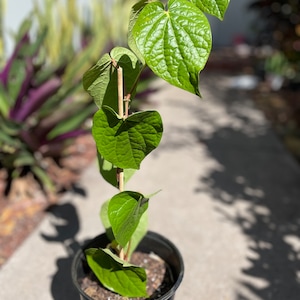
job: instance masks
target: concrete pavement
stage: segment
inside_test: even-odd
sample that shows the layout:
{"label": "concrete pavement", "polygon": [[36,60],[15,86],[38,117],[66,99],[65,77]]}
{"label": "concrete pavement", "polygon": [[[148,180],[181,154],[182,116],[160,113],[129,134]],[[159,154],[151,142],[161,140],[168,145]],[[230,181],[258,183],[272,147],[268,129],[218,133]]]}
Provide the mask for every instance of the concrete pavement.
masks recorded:
{"label": "concrete pavement", "polygon": [[[201,99],[168,85],[152,96],[149,107],[159,110],[163,118],[165,131],[161,145],[142,163],[141,170],[134,175],[127,187],[149,194],[161,189],[163,190],[150,201],[150,229],[166,236],[176,244],[182,253],[185,263],[185,277],[176,295],[176,299],[209,300],[298,300],[300,293],[300,169],[278,140],[261,112],[256,109],[245,91],[232,88],[232,78],[207,72],[201,76]],[[55,300],[79,299],[71,283],[70,270],[72,255],[84,241],[104,231],[97,215],[102,202],[114,195],[115,189],[106,184],[100,176],[95,162],[86,169],[82,177],[79,193],[67,193],[59,204],[49,212],[42,222],[0,270],[0,299]]]}

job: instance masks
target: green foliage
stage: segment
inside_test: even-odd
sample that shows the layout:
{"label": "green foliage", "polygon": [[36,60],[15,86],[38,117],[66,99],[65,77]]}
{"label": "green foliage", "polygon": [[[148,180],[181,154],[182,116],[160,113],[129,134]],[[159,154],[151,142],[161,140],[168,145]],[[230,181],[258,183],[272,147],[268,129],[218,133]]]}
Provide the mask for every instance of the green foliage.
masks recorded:
{"label": "green foliage", "polygon": [[1,128],[0,141],[0,168],[6,168],[9,180],[30,173],[34,174],[41,183],[46,192],[54,192],[54,184],[49,178],[45,169],[44,157],[60,158],[67,143],[80,134],[87,133],[84,123],[95,111],[93,104],[83,91],[78,89],[78,81],[64,82],[63,78],[66,69],[64,63],[55,67],[48,64],[44,56],[43,46],[48,32],[46,27],[33,39],[30,33],[33,26],[33,20],[26,19],[21,25],[18,33],[15,48],[11,56],[7,61],[0,74],[0,96],[1,100],[0,111],[0,124]]}
{"label": "green foliage", "polygon": [[108,213],[109,219],[116,242],[122,247],[124,248],[130,240],[137,227],[142,216],[148,207],[148,203],[149,199],[144,197],[142,194],[136,192],[126,191],[118,194],[113,197],[109,202],[108,209]]}
{"label": "green foliage", "polygon": [[118,110],[117,102],[111,100],[117,98],[118,92],[115,88],[117,84],[117,72],[114,66],[115,65],[121,66],[124,71],[124,78],[125,86],[124,84],[125,94],[129,93],[134,96],[135,83],[140,71],[140,65],[136,56],[128,49],[120,47],[116,47],[108,54],[104,54],[102,58],[97,63],[97,64],[84,74],[83,81],[83,86],[90,94],[99,108],[100,108],[104,105],[108,105],[116,111]]}
{"label": "green foliage", "polygon": [[[143,57],[146,63],[155,74],[170,83],[178,87],[200,96],[198,89],[198,79],[199,73],[204,67],[208,58],[211,48],[211,33],[208,21],[204,14],[196,7],[191,3],[185,0],[174,0],[169,2],[167,9],[159,2],[150,3],[142,10],[137,19],[131,33],[135,42],[136,46]],[[181,14],[184,9],[185,13]]]}
{"label": "green foliage", "polygon": [[[138,224],[135,230],[130,239],[130,243],[129,243],[124,247],[124,251],[129,259],[139,243],[147,232],[148,224],[148,215],[146,210],[141,216]],[[100,217],[105,229],[106,229],[106,233],[109,239],[112,243],[115,239],[112,229],[112,226],[109,219],[109,215],[108,206],[110,202],[111,201],[107,201],[102,205],[100,213]],[[153,195],[146,197],[149,198]]]}
{"label": "green foliage", "polygon": [[223,19],[229,3],[231,1],[229,0],[192,0],[190,1],[196,5],[196,6],[204,12],[212,15],[220,19],[220,20],[224,20]]}
{"label": "green foliage", "polygon": [[95,274],[104,286],[126,297],[146,297],[146,279],[141,268],[129,264],[131,254],[147,230],[147,211],[149,198],[137,192],[125,190],[125,183],[124,176],[128,178],[132,170],[139,169],[142,162],[151,151],[158,147],[162,136],[163,128],[161,117],[157,111],[146,111],[130,114],[128,107],[143,71],[148,67],[159,77],[176,86],[200,96],[198,87],[199,81],[199,74],[206,64],[211,48],[211,32],[209,24],[204,13],[209,13],[222,19],[229,3],[229,0],[203,1],[169,0],[167,5],[159,1],[150,1],[142,0],[135,4],[132,8],[129,20],[129,30],[128,41],[131,51],[121,47],[113,48],[111,52],[104,54],[96,64],[84,74],[83,79],[84,88],[94,99],[100,109],[94,114],[92,132],[97,146],[100,170],[106,180],[119,188],[119,193],[104,203],[101,209],[100,216],[108,236],[111,241],[110,245],[104,249],[90,249],[86,251],[88,263]]}
{"label": "green foliage", "polygon": [[256,12],[258,16],[255,20],[255,24],[253,24],[253,29],[255,30],[256,42],[258,46],[266,46],[271,47],[274,51],[267,55],[265,59],[265,71],[271,71],[284,77],[286,81],[292,84],[299,85],[300,81],[300,43],[299,45],[300,29],[299,24],[300,8],[299,1],[293,0],[252,0],[249,6],[250,9]]}
{"label": "green foliage", "polygon": [[97,149],[103,158],[119,168],[126,169],[139,169],[141,161],[153,150],[157,147],[161,139],[163,129],[160,116],[157,111],[148,111],[135,113],[125,119],[122,118],[109,107],[104,106],[94,114],[92,133],[97,145]]}
{"label": "green foliage", "polygon": [[109,249],[99,249],[91,248],[86,251],[87,262],[97,276],[103,285],[107,288],[121,295],[128,297],[147,297],[146,286],[146,273],[144,269],[133,265],[125,261],[120,259],[117,255],[113,254]]}
{"label": "green foliage", "polygon": [[268,73],[273,74],[285,76],[289,77],[288,76],[288,74],[293,72],[290,69],[291,67],[288,60],[287,59],[284,55],[284,54],[280,52],[276,52],[271,56],[266,59],[265,64],[265,69]]}

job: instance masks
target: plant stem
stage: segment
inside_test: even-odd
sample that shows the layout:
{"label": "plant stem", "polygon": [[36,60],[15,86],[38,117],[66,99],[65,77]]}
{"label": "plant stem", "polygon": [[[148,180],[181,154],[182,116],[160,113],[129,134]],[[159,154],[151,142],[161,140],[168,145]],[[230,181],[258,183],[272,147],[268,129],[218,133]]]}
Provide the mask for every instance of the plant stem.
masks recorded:
{"label": "plant stem", "polygon": [[132,242],[131,238],[128,243],[128,247],[126,252],[124,256],[124,260],[127,261],[128,261],[129,257],[130,250],[131,246],[131,240]]}
{"label": "plant stem", "polygon": [[120,192],[124,191],[124,170],[120,168],[117,168],[117,176],[118,188]]}
{"label": "plant stem", "polygon": [[[119,116],[123,118],[124,116],[124,110],[123,97],[124,99],[123,92],[123,71],[122,67],[118,66],[117,69],[118,90],[118,112]],[[120,192],[124,191],[124,170],[120,168],[117,169],[117,173],[118,187]]]}
{"label": "plant stem", "polygon": [[127,118],[128,117],[129,109],[129,103],[131,100],[130,101],[131,94],[129,94],[124,97],[125,107],[125,113],[124,118]]}
{"label": "plant stem", "polygon": [[123,119],[124,115],[124,109],[123,102],[124,98],[123,93],[123,71],[122,67],[118,66],[117,71],[118,89],[118,112],[121,118],[122,117]]}
{"label": "plant stem", "polygon": [[136,87],[140,78],[141,74],[146,67],[146,65],[144,65],[141,69],[138,75],[135,80],[134,84],[133,84],[129,93],[125,96],[123,101],[125,102],[125,111],[124,118],[126,118],[128,117],[129,109],[129,102],[130,104],[132,94]]}
{"label": "plant stem", "polygon": [[[118,90],[118,112],[119,116],[125,119],[128,117],[129,111],[129,104],[131,96],[132,91],[124,97],[124,95],[123,88],[124,90],[123,81],[123,71],[122,67],[118,66],[115,65],[115,66],[117,70]],[[117,168],[117,175],[118,187],[120,192],[124,191],[124,170],[121,168]],[[126,253],[124,253],[123,247],[119,253],[119,257],[123,260],[128,261],[131,243],[131,239],[129,242],[128,248]],[[133,90],[135,86],[136,86],[140,76],[141,72],[140,73],[136,80],[132,89]],[[124,102],[125,104],[125,113],[124,110]]]}

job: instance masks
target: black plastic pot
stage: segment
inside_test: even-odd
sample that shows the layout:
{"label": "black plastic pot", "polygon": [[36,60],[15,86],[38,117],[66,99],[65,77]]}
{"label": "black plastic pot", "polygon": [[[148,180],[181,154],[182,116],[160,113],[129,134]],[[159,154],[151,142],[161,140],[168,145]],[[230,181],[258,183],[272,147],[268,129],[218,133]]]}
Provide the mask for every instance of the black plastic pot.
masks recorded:
{"label": "black plastic pot", "polygon": [[[184,271],[184,266],[182,257],[180,253],[174,244],[170,241],[164,237],[156,233],[149,231],[141,242],[137,249],[138,250],[147,253],[153,252],[154,253],[164,260],[169,267],[171,272],[171,276],[173,279],[173,285],[170,290],[163,295],[154,299],[159,300],[171,300],[175,298],[175,293],[181,282],[183,277]],[[84,293],[81,289],[79,281],[90,271],[88,267],[85,259],[84,250],[93,247],[105,247],[109,242],[105,234],[101,234],[94,239],[89,242],[80,250],[76,254],[73,261],[71,270],[73,283],[80,294],[80,299],[85,300],[93,300],[89,296]]]}

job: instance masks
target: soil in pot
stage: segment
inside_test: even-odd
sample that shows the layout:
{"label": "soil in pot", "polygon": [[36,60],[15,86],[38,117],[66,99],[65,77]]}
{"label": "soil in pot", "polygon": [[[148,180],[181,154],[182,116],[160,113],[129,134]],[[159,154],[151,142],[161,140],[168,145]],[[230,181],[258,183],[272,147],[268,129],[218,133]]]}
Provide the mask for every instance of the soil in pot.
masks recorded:
{"label": "soil in pot", "polygon": [[[156,255],[152,253],[145,253],[138,251],[132,254],[131,264],[132,263],[146,269],[147,277],[147,291],[149,295],[151,295],[149,299],[156,299],[167,292],[171,288],[173,284],[172,275],[167,265],[161,258]],[[83,291],[91,298],[95,300],[124,300],[128,298],[123,297],[112,292],[104,288],[91,271],[81,280],[80,284]],[[142,300],[147,298],[129,298],[134,300]]]}

